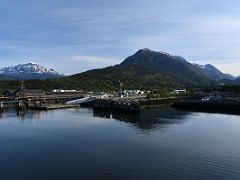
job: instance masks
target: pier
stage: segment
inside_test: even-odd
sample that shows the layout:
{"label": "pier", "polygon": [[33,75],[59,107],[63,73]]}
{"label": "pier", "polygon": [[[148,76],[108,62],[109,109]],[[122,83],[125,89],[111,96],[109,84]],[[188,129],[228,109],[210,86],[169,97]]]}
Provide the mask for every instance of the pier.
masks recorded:
{"label": "pier", "polygon": [[75,105],[71,104],[52,104],[50,105],[35,106],[33,105],[29,106],[28,108],[32,110],[41,110],[45,111],[50,110],[60,109],[73,108],[78,108],[81,106],[76,104]]}
{"label": "pier", "polygon": [[180,97],[158,98],[152,98],[148,99],[144,96],[122,97],[101,98],[98,96],[90,96],[82,94],[67,94],[63,95],[55,95],[33,96],[23,96],[11,98],[12,97],[0,97],[0,111],[2,111],[5,106],[15,106],[19,110],[27,109],[38,110],[48,110],[68,108],[73,108],[87,105],[96,109],[100,109],[107,110],[132,113],[139,112],[142,107],[160,105],[177,105],[177,103],[182,102],[184,98],[185,100],[189,97]]}
{"label": "pier", "polygon": [[4,111],[4,108],[10,107],[14,107],[18,110],[32,109],[35,110],[51,110],[55,109],[72,108],[79,107],[79,104],[64,104],[68,101],[72,101],[71,100],[83,98],[85,96],[82,94],[67,94],[61,95],[50,95],[36,96],[38,95],[33,96],[29,96],[9,97],[0,97],[0,111]]}
{"label": "pier", "polygon": [[145,99],[140,99],[138,100],[140,108],[141,107],[147,106],[162,105],[171,105],[182,100],[184,98],[180,97],[181,98],[177,97],[170,97],[168,98],[155,98],[149,99],[143,98]]}
{"label": "pier", "polygon": [[140,112],[140,110],[142,107],[158,105],[171,105],[183,99],[178,97],[176,98],[156,98],[152,99],[140,98],[121,98],[103,99],[97,99],[93,102],[93,106],[94,108],[103,109],[109,109],[115,111],[115,110],[119,111],[128,112]]}
{"label": "pier", "polygon": [[124,99],[126,100],[116,99],[96,99],[93,103],[93,108],[102,109],[107,109],[115,111],[115,110],[122,111],[134,112],[138,112],[140,111],[140,107],[138,101],[130,100]]}

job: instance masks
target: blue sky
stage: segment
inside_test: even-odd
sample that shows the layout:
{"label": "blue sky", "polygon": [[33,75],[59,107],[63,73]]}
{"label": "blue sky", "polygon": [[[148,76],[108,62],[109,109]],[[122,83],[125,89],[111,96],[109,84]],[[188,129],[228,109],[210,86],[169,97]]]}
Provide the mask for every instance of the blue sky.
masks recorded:
{"label": "blue sky", "polygon": [[240,76],[240,0],[234,0],[130,0],[121,0],[117,1],[111,0],[8,0],[0,0],[0,66],[5,66],[33,61],[55,69],[62,73],[68,74],[72,74],[84,71],[90,69],[103,67],[119,63],[128,56],[134,53],[139,49],[146,47],[158,51],[165,51],[171,54],[184,56],[188,61],[202,64],[211,63],[225,72]]}

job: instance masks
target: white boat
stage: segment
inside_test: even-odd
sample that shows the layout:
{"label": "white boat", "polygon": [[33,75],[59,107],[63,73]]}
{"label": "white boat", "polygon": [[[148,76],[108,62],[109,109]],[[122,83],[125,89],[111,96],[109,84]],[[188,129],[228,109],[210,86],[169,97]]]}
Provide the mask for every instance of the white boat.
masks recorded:
{"label": "white boat", "polygon": [[72,104],[80,104],[87,103],[95,100],[93,99],[95,98],[90,97],[86,97],[84,98],[78,99],[66,102],[66,104],[69,104],[67,105]]}

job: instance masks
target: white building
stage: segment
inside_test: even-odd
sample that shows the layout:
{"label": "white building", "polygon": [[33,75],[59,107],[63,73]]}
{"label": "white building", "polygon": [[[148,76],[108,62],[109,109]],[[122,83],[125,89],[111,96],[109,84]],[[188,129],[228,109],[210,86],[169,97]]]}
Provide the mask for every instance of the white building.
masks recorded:
{"label": "white building", "polygon": [[125,90],[123,91],[122,92],[122,96],[125,97],[134,96],[143,95],[144,93],[144,91],[138,90]]}
{"label": "white building", "polygon": [[54,93],[69,93],[78,92],[75,90],[67,90],[59,89],[55,89],[51,91]]}
{"label": "white building", "polygon": [[186,94],[187,92],[187,90],[185,89],[177,89],[179,90],[175,90],[171,93],[174,94],[178,94],[176,95],[181,94]]}

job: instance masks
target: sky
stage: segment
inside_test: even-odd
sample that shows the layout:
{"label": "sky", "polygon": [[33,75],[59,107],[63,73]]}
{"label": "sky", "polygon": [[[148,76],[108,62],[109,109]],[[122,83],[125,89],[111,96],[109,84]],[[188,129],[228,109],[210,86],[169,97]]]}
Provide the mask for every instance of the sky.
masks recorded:
{"label": "sky", "polygon": [[30,62],[35,62],[54,69],[61,73],[68,75],[77,73],[96,68],[100,68],[117,64],[140,49],[147,48],[157,51],[164,51],[174,55],[179,55],[191,62],[201,64],[212,64],[224,72],[240,76],[240,0],[234,0],[126,0],[40,0],[0,0],[0,67],[25,63]]}

